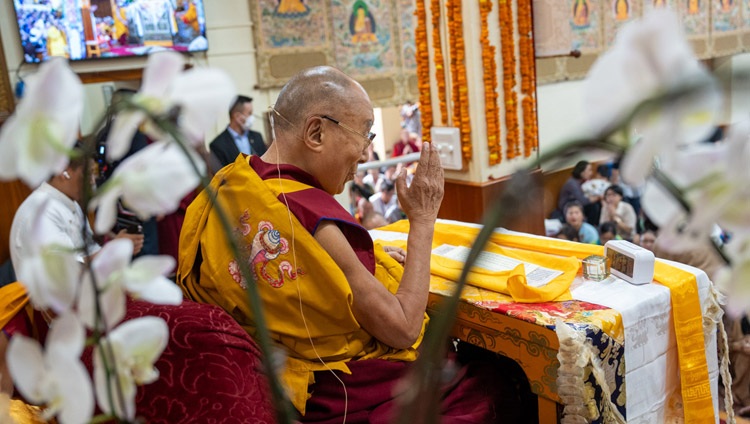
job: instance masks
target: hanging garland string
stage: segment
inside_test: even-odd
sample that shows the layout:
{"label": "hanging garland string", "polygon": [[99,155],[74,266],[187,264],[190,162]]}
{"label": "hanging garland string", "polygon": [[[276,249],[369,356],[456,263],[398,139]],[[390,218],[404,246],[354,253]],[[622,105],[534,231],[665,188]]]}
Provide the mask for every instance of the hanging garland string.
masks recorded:
{"label": "hanging garland string", "polygon": [[488,20],[488,16],[491,11],[493,6],[491,0],[480,0],[479,5],[481,30],[480,33],[480,41],[482,48],[482,55],[485,102],[485,112],[487,132],[487,142],[489,154],[489,165],[496,165],[502,162],[502,152],[500,140],[499,109],[497,102],[498,97],[497,88],[497,66],[495,58],[495,47],[491,45],[489,39]]}
{"label": "hanging garland string", "polygon": [[430,82],[430,71],[428,38],[426,27],[426,12],[424,0],[418,0],[416,4],[415,14],[417,18],[417,25],[415,30],[416,59],[419,95],[423,133],[422,137],[424,142],[431,142],[430,132],[433,122]]}
{"label": "hanging garland string", "polygon": [[538,149],[538,125],[537,120],[535,95],[536,91],[536,82],[533,41],[532,14],[530,1],[522,1],[518,3],[518,23],[521,77],[522,111],[524,130],[524,157],[529,157],[534,150]]}
{"label": "hanging garland string", "polygon": [[505,111],[506,135],[506,158],[511,159],[520,156],[519,123],[517,109],[518,101],[515,89],[516,85],[516,64],[514,34],[514,22],[512,8],[512,2],[509,0],[499,0],[499,18],[501,37],[501,52],[503,64],[503,88]]}
{"label": "hanging garland string", "polygon": [[440,0],[432,0],[431,4],[433,36],[433,51],[435,70],[435,74],[439,103],[439,108],[441,119],[441,125],[447,125],[448,121],[448,111],[446,97],[447,97],[446,86],[444,57],[442,51],[440,28],[440,19],[441,15],[440,4]]}
{"label": "hanging garland string", "polygon": [[471,160],[472,151],[467,78],[465,59],[465,45],[463,35],[463,21],[461,0],[445,3],[448,11],[448,23],[450,39],[450,57],[452,89],[453,97],[453,125],[459,128],[460,132],[462,156],[467,161]]}

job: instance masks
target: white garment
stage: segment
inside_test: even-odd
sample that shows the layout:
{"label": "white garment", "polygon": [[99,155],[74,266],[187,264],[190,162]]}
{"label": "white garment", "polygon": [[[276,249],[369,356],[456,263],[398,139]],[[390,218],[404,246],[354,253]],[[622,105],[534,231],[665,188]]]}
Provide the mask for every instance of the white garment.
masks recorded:
{"label": "white garment", "polygon": [[[45,221],[43,228],[53,229],[57,232],[53,236],[62,246],[78,250],[76,254],[79,261],[83,262],[86,257],[96,252],[101,248],[93,239],[93,232],[79,204],[55,188],[45,182],[30,194],[19,207],[14,217],[10,233],[10,251],[13,264],[16,269],[20,266],[20,262],[30,255],[29,246],[34,233],[32,226],[37,224],[36,218],[40,207],[47,201],[47,206],[41,218]],[[81,230],[85,218],[86,232],[85,240]]]}
{"label": "white garment", "polygon": [[374,211],[379,213],[385,217],[390,209],[393,207],[398,207],[398,202],[397,197],[395,194],[391,196],[391,199],[387,203],[383,201],[381,197],[381,193],[374,193],[369,199],[373,207]]}

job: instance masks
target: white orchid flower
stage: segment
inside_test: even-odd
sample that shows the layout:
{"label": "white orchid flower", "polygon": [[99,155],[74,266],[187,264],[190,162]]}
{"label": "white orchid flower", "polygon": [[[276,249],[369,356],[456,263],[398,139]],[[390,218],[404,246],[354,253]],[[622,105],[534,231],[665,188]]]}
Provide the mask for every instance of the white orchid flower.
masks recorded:
{"label": "white orchid flower", "polygon": [[645,100],[685,84],[702,84],[701,89],[681,100],[648,111],[635,119],[635,128],[642,136],[623,161],[620,168],[621,175],[628,184],[641,185],[650,171],[654,157],[663,151],[673,149],[677,144],[700,142],[710,135],[721,104],[720,91],[708,72],[695,57],[681,30],[677,14],[667,9],[659,9],[653,11],[640,20],[631,22],[622,27],[611,50],[601,56],[592,67],[586,79],[584,101],[593,131],[599,134],[618,122]]}
{"label": "white orchid flower", "polygon": [[95,223],[95,231],[100,234],[106,233],[114,226],[117,212],[117,201],[121,196],[124,203],[142,219],[147,219],[153,216],[170,213],[177,209],[182,198],[199,185],[201,176],[205,173],[205,163],[190,150],[190,156],[197,167],[197,173],[191,164],[191,160],[176,142],[161,141],[152,144],[123,161],[114,171],[111,178],[105,183],[90,204],[91,209],[99,207]]}
{"label": "white orchid flower", "polygon": [[43,416],[46,420],[55,415],[61,423],[79,424],[90,421],[94,409],[93,392],[88,372],[79,359],[85,343],[85,332],[75,315],[69,312],[62,315],[53,322],[47,338],[45,352],[37,341],[18,334],[11,338],[8,349],[7,358],[10,372],[16,387],[30,403],[47,405]]}
{"label": "white orchid flower", "polygon": [[77,138],[80,120],[83,112],[83,87],[78,77],[69,68],[65,59],[54,58],[42,64],[36,74],[28,78],[26,94],[17,107],[15,112],[0,129],[0,179],[21,179],[31,187],[36,187],[52,175],[62,172],[68,164],[70,151],[73,147]]}
{"label": "white orchid flower", "polygon": [[51,309],[57,313],[61,313],[69,309],[74,302],[82,270],[82,266],[77,253],[52,225],[49,221],[43,218],[50,201],[44,201],[37,206],[26,248],[28,254],[23,255],[15,264],[17,277],[27,290],[31,302],[38,309]]}
{"label": "white orchid flower", "polygon": [[[135,405],[136,385],[148,384],[158,379],[159,373],[153,366],[167,345],[169,330],[165,321],[160,318],[147,316],[127,321],[116,328],[101,342],[110,344],[111,349],[104,349],[105,354],[111,351],[115,357],[108,360],[113,360],[117,375],[116,379],[107,379],[107,373],[101,357],[102,349],[98,346],[94,351],[94,377],[97,400],[102,410],[108,413],[114,413],[119,417],[131,420],[135,417]],[[121,405],[116,395],[118,381],[125,405]],[[108,386],[112,394],[113,406],[108,393]]]}
{"label": "white orchid flower", "polygon": [[91,273],[86,274],[82,287],[78,305],[78,312],[83,322],[90,328],[94,328],[96,319],[95,296],[93,288],[92,273],[100,292],[101,320],[99,328],[111,328],[125,317],[125,292],[130,293],[133,297],[157,304],[178,305],[182,302],[183,296],[178,286],[164,276],[171,272],[175,264],[174,259],[169,255],[143,256],[131,262],[133,251],[133,243],[127,239],[115,239],[105,245],[91,262]]}
{"label": "white orchid flower", "polygon": [[[140,91],[133,96],[133,101],[154,115],[164,115],[177,107],[182,115],[178,122],[186,135],[195,146],[202,143],[204,133],[212,128],[218,118],[225,114],[236,95],[236,89],[230,77],[224,72],[219,70],[194,68],[184,72],[184,59],[179,53],[166,51],[150,55],[143,77],[143,81]],[[128,151],[133,136],[138,127],[147,117],[143,111],[126,110],[120,113],[115,120],[107,142],[107,155],[110,160],[118,160]],[[150,126],[145,126],[146,130],[152,138],[159,139],[164,137],[162,132]]]}
{"label": "white orchid flower", "polygon": [[750,122],[743,122],[732,127],[726,140],[718,143],[685,146],[669,155],[664,155],[660,162],[660,169],[683,193],[684,198],[690,208],[690,214],[657,182],[651,180],[647,183],[642,199],[645,212],[660,228],[659,245],[671,251],[683,251],[707,242],[716,224],[740,235],[747,232],[746,223],[750,221],[750,188],[742,183],[750,173],[747,168],[750,151],[747,141],[750,136]]}

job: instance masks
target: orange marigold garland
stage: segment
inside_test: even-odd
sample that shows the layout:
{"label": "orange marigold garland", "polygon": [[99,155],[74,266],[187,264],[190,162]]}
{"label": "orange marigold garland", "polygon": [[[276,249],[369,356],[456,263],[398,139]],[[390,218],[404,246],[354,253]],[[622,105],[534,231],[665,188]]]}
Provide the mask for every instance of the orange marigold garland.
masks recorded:
{"label": "orange marigold garland", "polygon": [[505,109],[506,137],[506,154],[507,158],[512,159],[521,155],[519,143],[519,126],[517,108],[517,94],[515,90],[516,82],[516,64],[514,34],[514,23],[512,7],[512,2],[508,0],[499,0],[499,18],[501,37],[501,50],[503,65],[503,89]]}
{"label": "orange marigold garland", "polygon": [[442,51],[440,27],[440,18],[441,14],[440,5],[440,0],[432,0],[431,4],[433,36],[433,51],[435,70],[435,74],[439,103],[439,108],[441,119],[441,125],[448,125],[448,112],[446,100],[447,95],[446,91],[445,68],[445,64]]}
{"label": "orange marigold garland", "polygon": [[485,105],[485,111],[487,131],[487,141],[489,153],[489,165],[496,165],[502,162],[502,153],[500,140],[499,111],[497,100],[498,96],[497,91],[497,67],[495,59],[495,47],[490,44],[488,30],[488,16],[492,9],[492,0],[480,0],[479,5],[481,30],[480,33],[480,41],[482,48],[482,57],[484,81]]}
{"label": "orange marigold garland", "polygon": [[445,3],[448,11],[448,22],[450,41],[450,55],[453,101],[453,125],[460,129],[462,155],[465,160],[471,160],[472,153],[467,77],[465,59],[465,46],[463,36],[463,24],[461,0]]}
{"label": "orange marigold garland", "polygon": [[533,42],[533,32],[531,0],[523,0],[518,3],[519,50],[520,57],[522,105],[524,132],[524,157],[530,157],[533,150],[538,149],[538,128],[535,97],[536,93],[535,56]]}
{"label": "orange marigold garland", "polygon": [[426,28],[426,12],[423,0],[417,0],[415,12],[417,19],[417,25],[415,30],[416,59],[419,97],[423,135],[422,137],[424,142],[431,142],[430,131],[433,124],[432,105],[431,101],[428,38]]}

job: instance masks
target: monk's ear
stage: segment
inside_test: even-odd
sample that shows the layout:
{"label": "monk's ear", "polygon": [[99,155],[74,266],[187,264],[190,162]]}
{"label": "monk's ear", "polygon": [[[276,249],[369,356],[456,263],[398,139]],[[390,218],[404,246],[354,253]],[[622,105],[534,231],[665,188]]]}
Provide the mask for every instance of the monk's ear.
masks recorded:
{"label": "monk's ear", "polygon": [[323,132],[322,118],[315,116],[310,116],[305,124],[305,131],[303,135],[304,143],[307,148],[316,152],[321,151],[324,137]]}

